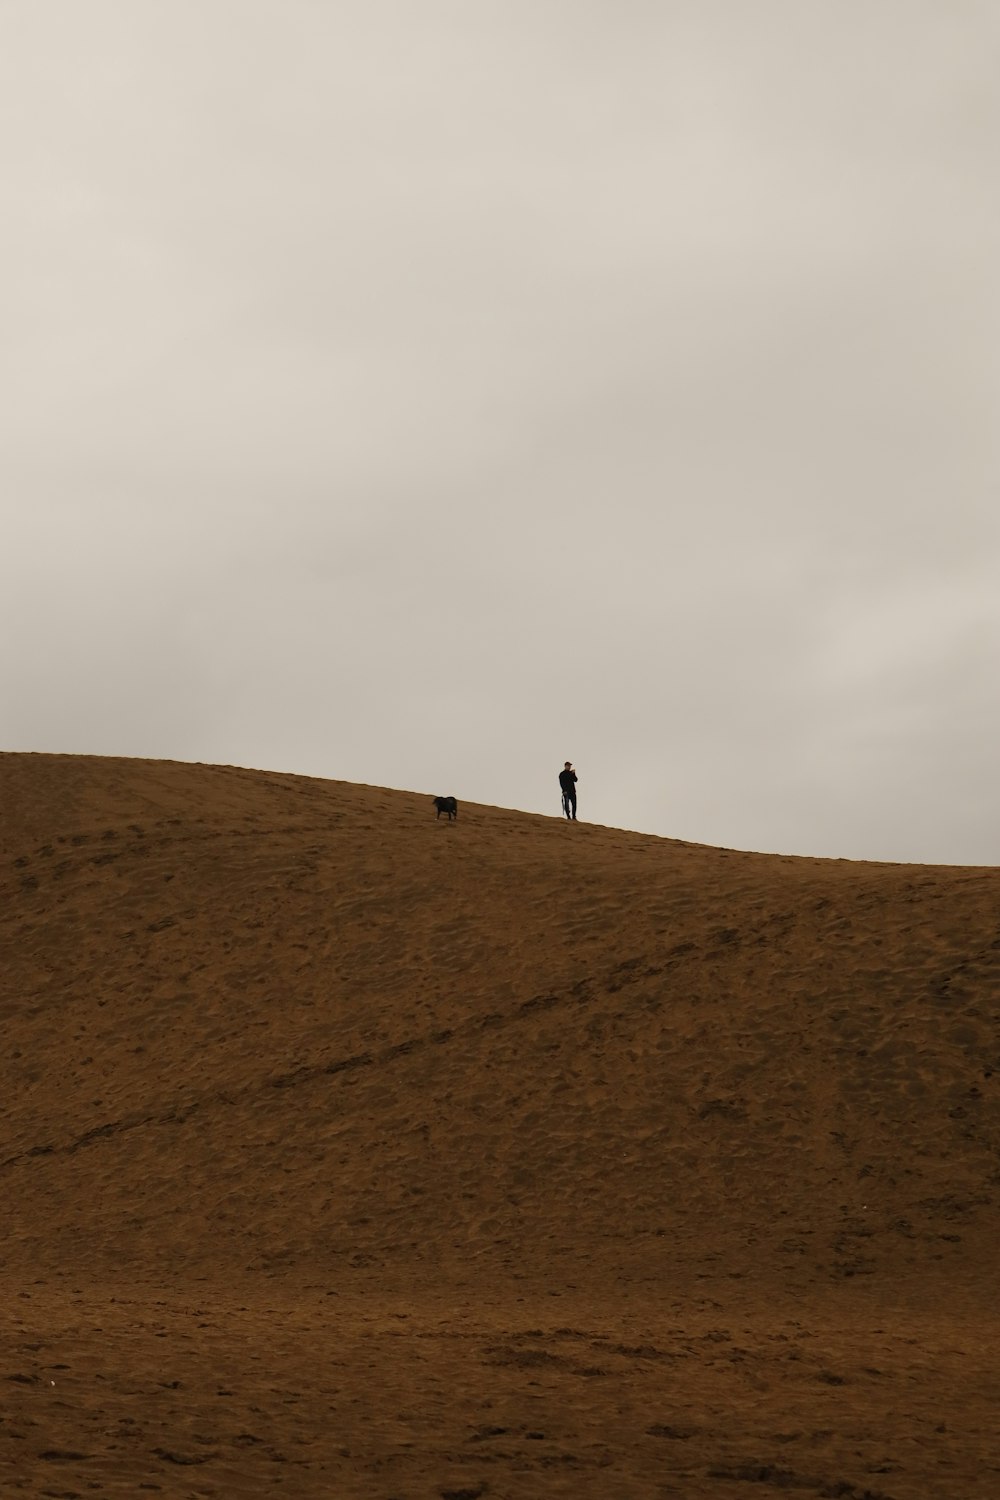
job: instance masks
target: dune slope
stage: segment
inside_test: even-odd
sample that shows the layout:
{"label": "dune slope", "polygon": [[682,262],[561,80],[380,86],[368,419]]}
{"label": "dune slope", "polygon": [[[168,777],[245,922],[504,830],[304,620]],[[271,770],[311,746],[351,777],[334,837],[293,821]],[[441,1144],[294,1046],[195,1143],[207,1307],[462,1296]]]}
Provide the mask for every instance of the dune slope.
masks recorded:
{"label": "dune slope", "polygon": [[[456,823],[436,818],[428,796],[239,769],[79,757],[0,755],[3,1019],[0,1269],[18,1362],[8,1388],[28,1405],[0,1430],[2,1492],[133,1494],[140,1483],[174,1494],[461,1494],[731,1494],[740,1487],[896,1497],[925,1493],[994,1494],[1000,1475],[986,1410],[1000,1227],[1000,872],[781,858],[711,848],[463,803]],[[34,1396],[57,1392],[41,1354],[59,1332],[64,1366],[99,1369],[105,1325],[148,1377],[167,1347],[186,1347],[187,1374],[133,1402],[166,1423],[161,1441],[110,1449],[73,1424],[107,1410],[78,1393],[46,1439]],[[330,1436],[331,1386],[317,1394],[314,1423],[274,1413],[248,1385],[245,1412],[266,1410],[274,1431],[195,1440],[214,1396],[248,1378],[247,1347],[290,1390],[306,1341],[325,1370],[335,1347],[362,1409],[348,1441]],[[928,1451],[881,1457],[830,1417],[831,1390],[857,1423],[872,1422],[873,1391],[833,1369],[791,1389],[808,1336],[847,1365],[910,1369],[912,1344],[929,1351],[909,1405]],[[531,1432],[531,1410],[548,1402],[578,1423],[561,1459]],[[936,1432],[945,1388],[964,1413],[961,1442]],[[182,1445],[160,1406],[188,1386]],[[294,1476],[263,1453],[302,1444]],[[478,1339],[475,1380],[456,1353]],[[743,1436],[733,1409],[767,1415]],[[436,1379],[448,1400],[423,1410]],[[814,1430],[805,1460],[788,1456]]]}

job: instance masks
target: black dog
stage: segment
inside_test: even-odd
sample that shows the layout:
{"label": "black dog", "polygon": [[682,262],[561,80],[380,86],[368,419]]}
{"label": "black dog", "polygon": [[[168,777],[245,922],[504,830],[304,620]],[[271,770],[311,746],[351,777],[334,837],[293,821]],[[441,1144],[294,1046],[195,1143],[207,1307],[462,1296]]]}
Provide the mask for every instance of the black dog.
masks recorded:
{"label": "black dog", "polygon": [[453,820],[457,819],[458,806],[456,798],[453,796],[442,797],[438,796],[432,799],[433,803],[437,810],[435,818],[439,818],[442,813],[446,813],[449,820]]}

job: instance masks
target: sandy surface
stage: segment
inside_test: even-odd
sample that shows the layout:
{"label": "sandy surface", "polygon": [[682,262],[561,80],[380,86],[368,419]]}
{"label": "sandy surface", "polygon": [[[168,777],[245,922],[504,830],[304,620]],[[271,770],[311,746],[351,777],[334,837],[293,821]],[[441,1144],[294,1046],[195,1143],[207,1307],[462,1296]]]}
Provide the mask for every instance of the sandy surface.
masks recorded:
{"label": "sandy surface", "polygon": [[833,1496],[853,1500],[993,1500],[1000,1492],[1000,1250],[1000,871],[792,859],[722,850],[463,803],[456,824],[436,818],[427,796],[238,769],[78,757],[0,755],[0,1018],[0,1496],[487,1497]]}

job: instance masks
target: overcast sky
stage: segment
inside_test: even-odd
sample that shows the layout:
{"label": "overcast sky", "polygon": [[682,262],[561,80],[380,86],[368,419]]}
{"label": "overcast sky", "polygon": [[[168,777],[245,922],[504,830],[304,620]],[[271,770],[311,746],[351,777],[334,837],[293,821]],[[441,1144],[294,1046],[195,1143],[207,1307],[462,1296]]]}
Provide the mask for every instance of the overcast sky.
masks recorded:
{"label": "overcast sky", "polygon": [[562,761],[577,763],[581,818],[714,844],[780,852],[949,863],[1000,863],[1000,412],[1000,7],[984,0],[0,0],[0,506],[0,748],[225,762],[396,787],[557,814]]}

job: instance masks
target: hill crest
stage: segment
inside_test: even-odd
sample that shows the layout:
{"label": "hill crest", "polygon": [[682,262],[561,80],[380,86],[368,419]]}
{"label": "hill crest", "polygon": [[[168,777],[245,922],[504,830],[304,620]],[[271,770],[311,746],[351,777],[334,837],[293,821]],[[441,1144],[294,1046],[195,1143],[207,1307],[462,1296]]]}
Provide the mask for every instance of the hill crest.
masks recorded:
{"label": "hill crest", "polygon": [[485,1256],[499,1277],[558,1258],[570,1280],[773,1277],[804,1287],[847,1277],[977,1281],[997,1226],[998,871],[865,864],[740,853],[465,804],[456,823],[435,820],[429,796],[226,767],[10,754],[0,760],[4,789],[6,1148],[1,1168],[22,1207],[3,1247],[8,1260],[56,1265],[81,1254],[137,1276],[191,1254],[194,1223],[209,1232],[212,1265],[236,1276],[264,1267],[307,1278],[350,1264],[405,1283],[432,1275],[460,1278]]}

